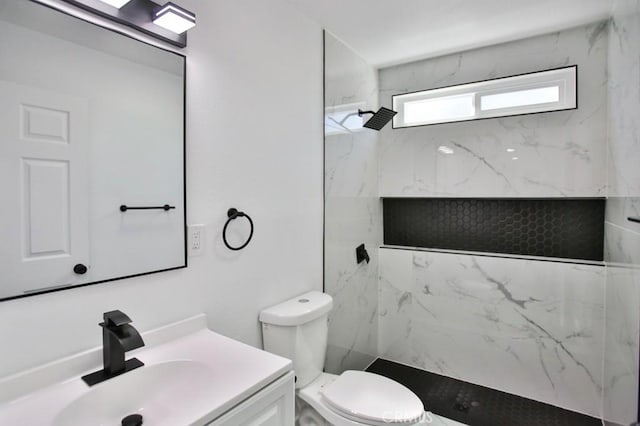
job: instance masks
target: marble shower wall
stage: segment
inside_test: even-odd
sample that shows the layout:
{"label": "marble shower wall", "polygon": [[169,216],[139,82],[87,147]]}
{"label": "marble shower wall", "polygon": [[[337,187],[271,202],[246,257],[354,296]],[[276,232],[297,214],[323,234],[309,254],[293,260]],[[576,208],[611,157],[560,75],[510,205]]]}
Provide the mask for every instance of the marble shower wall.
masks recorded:
{"label": "marble shower wall", "polygon": [[497,257],[381,248],[379,252],[380,288],[380,349],[382,357],[437,373],[490,387],[600,417],[604,310],[604,267]]}
{"label": "marble shower wall", "polygon": [[608,53],[609,71],[609,114],[610,118],[609,133],[610,142],[609,159],[609,196],[614,197],[640,197],[640,128],[640,62],[640,25],[639,16],[640,2],[636,0],[615,0],[612,18]]}
{"label": "marble shower wall", "polygon": [[[379,71],[380,105],[391,107],[391,95],[578,64],[579,106],[577,110],[398,129],[386,128],[381,132],[379,182],[381,196],[524,197],[583,197],[606,196],[607,44],[607,22],[602,22],[557,33],[383,69]],[[448,147],[449,155],[437,149],[442,146]]]}
{"label": "marble shower wall", "polygon": [[[602,375],[605,313],[605,265],[580,265],[568,263],[380,248],[379,253],[379,349],[382,357],[598,417],[602,416]],[[401,129],[384,128],[380,135],[379,168],[380,197],[603,197],[607,195],[607,73],[608,22],[601,22],[552,34],[379,70],[380,103],[391,108],[391,95],[578,64],[579,109],[567,111]]]}
{"label": "marble shower wall", "polygon": [[[621,425],[633,421],[637,409],[640,314],[640,226],[626,221],[627,216],[640,216],[640,62],[640,0],[616,0],[612,20],[552,34],[375,71],[344,44],[326,33],[325,244],[325,289],[336,301],[331,317],[327,371],[340,372],[349,368],[363,368],[377,356],[590,414]],[[607,197],[605,266],[381,248],[381,206],[378,196],[441,197]],[[390,107],[392,94],[444,86],[575,64],[579,67],[579,110],[393,130],[387,126],[380,134],[347,122],[346,130],[335,123],[358,108],[375,109],[379,104]],[[366,243],[372,263],[356,265],[354,250],[361,243]]]}
{"label": "marble shower wall", "polygon": [[640,271],[635,267],[607,266],[606,309],[605,315],[606,325],[605,332],[603,390],[603,415],[604,419],[615,424],[626,425],[636,422],[638,394],[638,356],[639,352],[638,337],[640,330],[639,324],[640,288]]}
{"label": "marble shower wall", "polygon": [[605,259],[607,263],[606,324],[605,336],[603,417],[608,421],[620,424],[630,424],[637,416],[640,317],[640,224],[629,222],[626,217],[640,217],[640,123],[640,0],[615,0],[610,28],[608,53],[609,135],[609,197],[607,201],[605,229]]}
{"label": "marble shower wall", "polygon": [[[377,254],[377,248],[381,242],[381,203],[378,197],[377,171],[378,167],[378,132],[361,128],[361,122],[357,125],[357,109],[377,109],[377,75],[374,69],[342,43],[325,31],[325,276],[325,291],[334,298],[334,307],[330,319],[326,371],[338,374],[347,369],[363,369],[377,357]],[[355,248],[364,242],[371,259],[370,263],[356,264]],[[346,128],[336,124],[349,113],[352,117],[345,122]]]}

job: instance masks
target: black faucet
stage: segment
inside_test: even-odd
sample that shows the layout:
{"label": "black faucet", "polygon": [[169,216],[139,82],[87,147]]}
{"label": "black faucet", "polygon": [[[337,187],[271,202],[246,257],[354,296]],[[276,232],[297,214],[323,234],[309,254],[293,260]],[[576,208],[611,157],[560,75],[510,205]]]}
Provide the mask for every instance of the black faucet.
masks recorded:
{"label": "black faucet", "polygon": [[103,333],[103,359],[104,369],[81,377],[90,386],[100,383],[111,378],[145,365],[141,361],[135,358],[125,361],[125,352],[144,346],[143,340],[138,332],[134,327],[130,325],[131,319],[125,314],[117,309],[103,314],[104,322],[98,324],[102,327]]}

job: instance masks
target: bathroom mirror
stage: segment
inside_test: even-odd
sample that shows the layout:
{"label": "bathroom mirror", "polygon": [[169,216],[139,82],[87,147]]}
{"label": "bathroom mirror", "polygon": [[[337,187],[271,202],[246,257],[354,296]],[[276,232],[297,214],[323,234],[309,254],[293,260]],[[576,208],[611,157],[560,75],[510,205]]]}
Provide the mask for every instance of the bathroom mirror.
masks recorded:
{"label": "bathroom mirror", "polygon": [[0,301],[9,299],[173,269],[186,267],[184,127],[185,57],[88,22],[31,0],[0,0],[0,190],[3,206],[0,216]]}

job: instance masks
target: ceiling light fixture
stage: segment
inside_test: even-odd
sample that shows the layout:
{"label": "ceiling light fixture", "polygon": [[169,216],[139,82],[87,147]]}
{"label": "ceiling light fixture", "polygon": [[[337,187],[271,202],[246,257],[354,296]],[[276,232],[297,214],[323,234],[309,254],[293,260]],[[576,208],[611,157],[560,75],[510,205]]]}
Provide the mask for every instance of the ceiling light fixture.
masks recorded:
{"label": "ceiling light fixture", "polygon": [[181,34],[196,26],[196,17],[193,13],[170,2],[168,2],[156,11],[153,23],[177,34]]}
{"label": "ceiling light fixture", "polygon": [[196,26],[196,15],[189,11],[171,2],[161,5],[151,0],[63,0],[63,1],[107,19],[134,29],[142,33],[183,49],[187,44],[187,36],[186,31]]}

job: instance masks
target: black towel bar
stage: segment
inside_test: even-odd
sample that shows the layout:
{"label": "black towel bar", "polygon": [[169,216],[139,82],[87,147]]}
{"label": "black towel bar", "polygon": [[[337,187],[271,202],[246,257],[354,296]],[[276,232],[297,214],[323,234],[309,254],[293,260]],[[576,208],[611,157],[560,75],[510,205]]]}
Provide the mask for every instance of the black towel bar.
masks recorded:
{"label": "black towel bar", "polygon": [[162,206],[133,206],[121,205],[119,208],[121,212],[125,212],[129,210],[161,210],[168,211],[176,208],[175,206],[171,206],[167,204],[166,204]]}

